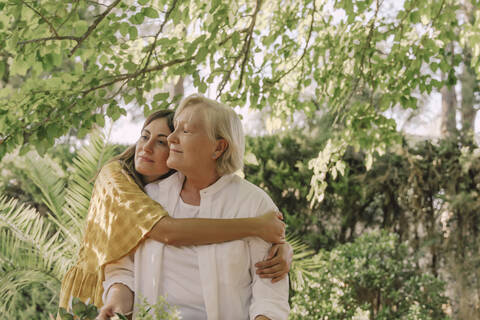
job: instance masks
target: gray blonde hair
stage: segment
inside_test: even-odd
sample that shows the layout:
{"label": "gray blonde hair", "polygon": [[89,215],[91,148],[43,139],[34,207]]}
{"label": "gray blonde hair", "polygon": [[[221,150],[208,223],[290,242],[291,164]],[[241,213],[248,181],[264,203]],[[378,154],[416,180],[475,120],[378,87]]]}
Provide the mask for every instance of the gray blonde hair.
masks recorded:
{"label": "gray blonde hair", "polygon": [[175,113],[174,120],[185,109],[192,106],[201,106],[206,124],[207,135],[211,141],[215,141],[219,139],[223,139],[227,141],[228,145],[226,149],[220,157],[216,160],[217,171],[219,175],[223,175],[233,173],[243,168],[243,157],[245,149],[245,139],[242,124],[239,117],[232,108],[216,101],[197,94],[192,94],[181,101]]}

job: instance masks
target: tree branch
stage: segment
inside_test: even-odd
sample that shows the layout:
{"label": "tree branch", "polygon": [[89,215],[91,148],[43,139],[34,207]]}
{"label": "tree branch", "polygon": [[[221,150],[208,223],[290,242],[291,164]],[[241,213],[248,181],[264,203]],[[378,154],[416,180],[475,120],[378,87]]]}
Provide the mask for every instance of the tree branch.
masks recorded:
{"label": "tree branch", "polygon": [[163,32],[163,29],[168,21],[170,15],[176,7],[178,0],[173,0],[172,4],[168,11],[165,14],[164,20],[160,26],[159,30],[158,31],[155,35],[154,40],[148,53],[145,64],[143,70],[146,70],[150,62],[151,57],[155,49],[157,40],[159,35]]}
{"label": "tree branch", "polygon": [[80,0],[76,0],[75,4],[70,13],[64,21],[58,26],[58,30],[60,30],[67,21],[75,14],[79,4]]}
{"label": "tree branch", "polygon": [[253,36],[253,32],[256,21],[256,18],[262,4],[261,0],[257,0],[256,5],[256,7],[252,17],[251,23],[248,29],[249,29],[245,39],[243,51],[244,51],[244,58],[242,62],[240,75],[239,80],[239,84],[238,89],[241,89],[242,85],[242,81],[246,64],[249,54],[251,43]]}
{"label": "tree branch", "polygon": [[[245,29],[244,29],[247,34],[244,39],[244,43],[240,52],[234,59],[232,67],[228,70],[226,74],[223,78],[219,86],[217,97],[217,99],[219,98],[231,76],[231,75],[237,64],[241,56],[244,55],[244,58],[242,62],[240,78],[239,85],[238,89],[240,89],[242,85],[242,81],[244,70],[248,56],[250,46],[254,27],[256,22],[256,17],[260,9],[261,4],[261,0],[257,0],[257,4],[254,12],[252,15],[252,20],[249,26]],[[223,39],[221,43],[227,40]]]}
{"label": "tree branch", "polygon": [[71,51],[69,55],[71,57],[80,46],[86,38],[88,38],[91,33],[95,30],[98,25],[110,12],[115,6],[119,4],[121,0],[116,0],[111,4],[110,4],[104,12],[100,15],[97,18],[93,23],[82,36],[78,38],[77,44]]}
{"label": "tree branch", "polygon": [[48,25],[52,33],[57,37],[59,37],[59,35],[58,33],[49,20],[40,12],[26,2],[22,0],[22,3],[33,11],[43,19]]}
{"label": "tree branch", "polygon": [[[227,41],[233,37],[233,34],[236,32],[233,32],[229,35],[218,44],[219,46],[223,46]],[[239,33],[243,33],[248,32],[248,28],[244,28],[244,29],[238,31]]]}
{"label": "tree branch", "polygon": [[316,8],[315,1],[313,1],[313,6],[311,15],[312,17],[310,25],[306,43],[303,52],[301,56],[292,67],[281,75],[276,79],[271,82],[272,85],[278,82],[296,68],[298,65],[304,58],[306,54],[309,44],[313,30],[314,24],[314,20],[315,22],[314,16],[316,12]]}
{"label": "tree branch", "polygon": [[[376,8],[373,19],[371,21],[369,30],[360,60],[359,67],[359,76],[356,78],[352,89],[348,96],[344,101],[345,108],[353,97],[357,90],[360,83],[360,81],[363,76],[366,53],[365,51],[369,48],[371,48],[371,42],[375,27],[375,23],[378,17],[378,13],[380,9],[380,7],[384,2],[380,0],[376,0]],[[338,112],[332,124],[336,124],[340,116],[340,112]],[[373,53],[372,51],[369,55],[369,59]]]}
{"label": "tree branch", "polygon": [[16,44],[21,45],[22,45],[30,43],[43,42],[51,40],[68,40],[79,41],[79,38],[74,36],[52,36],[54,37],[49,37],[34,39],[30,40],[20,41]]}
{"label": "tree branch", "polygon": [[[144,70],[140,70],[133,73],[121,74],[116,77],[112,80],[103,84],[72,94],[71,96],[75,99],[65,110],[70,110],[77,105],[78,101],[86,97],[89,93],[109,86],[121,81],[128,81],[137,77],[144,74],[162,70],[167,67],[177,64],[196,59],[194,55],[193,57],[181,59],[176,59],[163,64],[158,65]],[[22,131],[24,132],[24,139],[25,143],[27,142],[32,133],[40,127],[43,126],[52,120],[51,116],[48,116],[33,127],[27,129],[27,126],[23,127]],[[2,137],[0,134],[0,144],[7,142],[8,140],[12,138],[12,134],[8,134]],[[76,99],[73,97],[81,95]],[[122,84],[123,87],[126,83]]]}
{"label": "tree branch", "polygon": [[82,95],[86,95],[91,92],[102,88],[107,87],[120,81],[126,80],[130,80],[142,75],[156,71],[160,71],[167,67],[192,60],[196,57],[194,55],[193,57],[180,59],[175,59],[166,63],[154,66],[154,67],[146,69],[145,68],[132,73],[121,74],[116,77],[112,80],[103,84],[81,91]]}

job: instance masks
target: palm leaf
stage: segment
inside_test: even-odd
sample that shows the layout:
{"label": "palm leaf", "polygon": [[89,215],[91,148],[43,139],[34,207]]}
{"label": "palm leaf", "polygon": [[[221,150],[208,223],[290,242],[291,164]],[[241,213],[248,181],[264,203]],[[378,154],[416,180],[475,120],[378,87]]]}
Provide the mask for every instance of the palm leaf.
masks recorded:
{"label": "palm leaf", "polygon": [[65,184],[64,173],[57,163],[48,157],[41,157],[35,152],[29,152],[25,158],[25,170],[29,180],[39,189],[42,195],[42,201],[50,211],[48,215],[48,219],[55,223],[58,229],[62,230],[66,237],[72,238],[74,235],[71,231],[74,225],[72,218],[62,212],[65,205]]}
{"label": "palm leaf", "polygon": [[288,242],[292,247],[294,252],[293,259],[290,272],[290,280],[292,288],[296,291],[302,290],[305,286],[308,278],[314,278],[316,272],[320,271],[321,265],[314,259],[315,251],[311,249],[305,244],[298,237],[287,234],[286,238]]}
{"label": "palm leaf", "polygon": [[115,150],[113,146],[108,145],[104,135],[97,131],[91,134],[90,144],[81,149],[68,170],[71,172],[68,186],[65,192],[65,204],[63,208],[63,212],[70,217],[73,225],[71,229],[74,234],[73,238],[78,248],[80,244],[85,218],[87,214],[93,187],[93,181],[96,175],[102,166],[115,155]]}
{"label": "palm leaf", "polygon": [[[0,233],[2,242],[0,252],[2,256],[2,260],[16,261],[17,265],[21,260],[10,259],[15,251],[23,252],[27,251],[26,257],[32,257],[36,263],[32,266],[53,272],[59,280],[71,264],[71,251],[73,247],[70,242],[65,240],[61,230],[56,230],[55,226],[48,219],[41,215],[33,208],[20,204],[14,199],[8,199],[2,196],[0,199],[0,226],[4,230],[8,230],[8,234],[4,231]],[[32,261],[28,261],[27,266]],[[17,240],[10,240],[14,238]]]}
{"label": "palm leaf", "polygon": [[72,264],[81,242],[81,236],[85,217],[87,213],[93,185],[93,181],[98,171],[114,154],[114,147],[106,144],[105,137],[98,132],[94,132],[91,137],[90,143],[81,149],[67,172],[69,176],[67,189],[61,168],[49,158],[42,158],[35,154],[29,154],[25,160],[25,174],[41,192],[42,200],[50,211],[46,215],[42,215],[34,208],[21,204],[18,200],[0,196],[0,313],[8,312],[15,307],[14,297],[34,283],[39,283],[51,291],[54,298],[58,298],[60,283],[63,276]]}
{"label": "palm leaf", "polygon": [[[37,237],[27,234],[22,235],[22,240],[17,237],[11,229],[3,227],[0,232],[0,314],[10,314],[11,309],[15,309],[13,300],[17,295],[17,300],[22,297],[22,289],[28,290],[33,283],[38,283],[51,292],[52,297],[58,297],[58,293],[60,284],[60,280],[67,268],[69,259],[62,257],[61,252],[66,250],[59,245],[64,241],[59,241],[55,235],[49,238]],[[30,243],[34,237],[41,242],[33,246]],[[2,209],[1,215],[2,221],[9,220],[4,218],[4,213]],[[31,228],[30,232],[35,233]]]}

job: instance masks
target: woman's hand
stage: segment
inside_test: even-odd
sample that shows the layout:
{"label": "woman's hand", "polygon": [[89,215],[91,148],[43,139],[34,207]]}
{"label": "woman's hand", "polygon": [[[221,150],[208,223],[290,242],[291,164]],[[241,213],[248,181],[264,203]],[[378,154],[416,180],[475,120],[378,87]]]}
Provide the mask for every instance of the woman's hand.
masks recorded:
{"label": "woman's hand", "polygon": [[258,232],[257,236],[268,242],[273,243],[285,243],[285,223],[281,220],[283,220],[283,215],[279,212],[272,211],[268,213],[260,216],[256,218],[258,222]]}
{"label": "woman's hand", "polygon": [[254,265],[258,268],[256,272],[261,278],[272,278],[272,283],[278,282],[286,277],[290,269],[293,258],[293,248],[287,243],[282,244],[275,244],[270,248],[268,256],[266,260],[257,263]]}
{"label": "woman's hand", "polygon": [[107,295],[106,301],[105,305],[101,308],[96,320],[107,320],[114,316],[118,313],[127,315],[130,314],[133,307],[133,293],[128,287],[120,283],[116,283],[111,286]]}
{"label": "woman's hand", "polygon": [[104,305],[100,310],[100,312],[96,319],[97,320],[107,320],[116,315],[116,313],[121,313],[120,306],[113,304],[106,304],[108,305]]}

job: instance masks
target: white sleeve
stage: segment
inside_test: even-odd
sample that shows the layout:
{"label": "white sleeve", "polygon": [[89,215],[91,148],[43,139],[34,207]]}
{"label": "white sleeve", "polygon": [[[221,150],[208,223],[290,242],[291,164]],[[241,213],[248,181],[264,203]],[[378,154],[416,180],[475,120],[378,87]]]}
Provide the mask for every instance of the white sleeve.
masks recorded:
{"label": "white sleeve", "polygon": [[104,292],[102,296],[102,299],[104,303],[106,302],[109,290],[113,284],[118,283],[124,284],[126,286],[134,293],[134,252],[114,262],[110,263],[105,266],[105,280],[103,283]]}
{"label": "white sleeve", "polygon": [[[250,269],[252,280],[252,298],[249,312],[251,320],[254,320],[256,316],[263,315],[273,320],[287,320],[290,310],[288,301],[289,291],[289,282],[287,277],[280,281],[275,283],[271,283],[271,279],[265,278],[261,278],[256,273],[255,263],[264,260],[268,255],[271,244],[257,237],[249,237],[248,244],[251,264]],[[263,200],[259,206],[257,215],[265,213],[271,210],[278,210],[269,197]]]}

